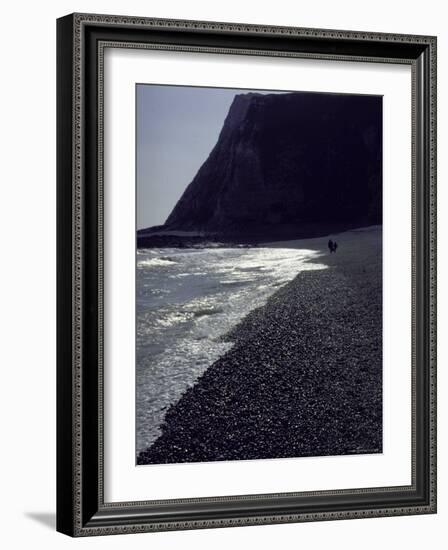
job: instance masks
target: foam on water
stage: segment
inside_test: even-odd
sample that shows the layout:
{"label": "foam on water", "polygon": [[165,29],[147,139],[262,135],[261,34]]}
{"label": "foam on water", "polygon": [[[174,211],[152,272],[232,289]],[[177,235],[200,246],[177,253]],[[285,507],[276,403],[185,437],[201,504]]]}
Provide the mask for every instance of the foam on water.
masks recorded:
{"label": "foam on water", "polygon": [[141,269],[141,268],[153,266],[168,266],[176,262],[170,258],[166,258],[154,257],[153,258],[149,258],[143,259],[137,262],[137,267]]}
{"label": "foam on water", "polygon": [[319,253],[309,250],[286,248],[252,248],[159,249],[139,250],[137,257],[137,333],[136,337],[137,387],[136,419],[137,423],[137,452],[151,445],[160,434],[160,426],[169,405],[177,402],[181,396],[216,360],[230,349],[231,343],[221,341],[220,337],[226,333],[253,309],[264,304],[267,298],[281,286],[295,277],[299,271],[326,268],[318,262]]}

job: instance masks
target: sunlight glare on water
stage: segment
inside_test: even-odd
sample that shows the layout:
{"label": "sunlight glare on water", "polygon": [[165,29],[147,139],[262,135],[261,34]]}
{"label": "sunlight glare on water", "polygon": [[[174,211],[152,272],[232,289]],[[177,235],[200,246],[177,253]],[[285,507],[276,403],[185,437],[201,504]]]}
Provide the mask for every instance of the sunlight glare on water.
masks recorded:
{"label": "sunlight glare on water", "polygon": [[160,434],[160,426],[169,405],[177,402],[183,393],[221,356],[233,345],[219,339],[252,310],[262,305],[281,286],[293,279],[300,271],[322,269],[326,266],[318,262],[319,253],[311,250],[288,248],[251,247],[246,248],[158,249],[139,250],[137,256],[137,302],[136,367],[137,401],[136,405],[137,437],[137,452],[150,446]]}

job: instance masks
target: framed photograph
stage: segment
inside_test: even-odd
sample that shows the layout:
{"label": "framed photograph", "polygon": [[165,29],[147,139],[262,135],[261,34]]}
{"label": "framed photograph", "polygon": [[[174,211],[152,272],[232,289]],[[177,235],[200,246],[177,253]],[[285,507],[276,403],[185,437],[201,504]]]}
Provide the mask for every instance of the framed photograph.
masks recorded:
{"label": "framed photograph", "polygon": [[72,14],[57,20],[58,122],[58,385],[57,530],[72,536],[80,536],[432,513],[436,513],[436,37],[83,14]]}

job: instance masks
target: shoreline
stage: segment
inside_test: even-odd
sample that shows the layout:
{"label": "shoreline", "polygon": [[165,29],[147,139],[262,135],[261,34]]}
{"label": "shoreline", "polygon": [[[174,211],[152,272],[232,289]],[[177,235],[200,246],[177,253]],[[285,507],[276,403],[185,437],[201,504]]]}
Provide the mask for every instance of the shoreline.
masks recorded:
{"label": "shoreline", "polygon": [[228,234],[209,233],[194,231],[187,231],[164,229],[163,227],[142,229],[138,230],[136,239],[137,249],[164,248],[195,248],[210,245],[216,247],[225,247],[264,246],[276,242],[294,242],[298,240],[306,240],[323,238],[331,234],[338,234],[364,228],[366,224],[362,222],[348,224],[335,223],[329,224],[307,224],[300,228],[292,227],[286,227],[270,231],[268,236],[261,232],[255,233],[248,233],[244,235],[227,233]]}
{"label": "shoreline", "polygon": [[162,434],[149,448],[138,455],[137,464],[172,463],[369,453],[382,452],[382,349],[381,232],[379,228],[368,228],[342,233],[336,237],[341,246],[336,254],[328,254],[325,238],[272,243],[268,246],[290,246],[319,250],[328,269],[301,272],[291,281],[275,292],[262,307],[253,310],[222,338],[233,343],[232,348],[210,366],[194,385],[185,392],[178,402],[170,407],[161,426]]}

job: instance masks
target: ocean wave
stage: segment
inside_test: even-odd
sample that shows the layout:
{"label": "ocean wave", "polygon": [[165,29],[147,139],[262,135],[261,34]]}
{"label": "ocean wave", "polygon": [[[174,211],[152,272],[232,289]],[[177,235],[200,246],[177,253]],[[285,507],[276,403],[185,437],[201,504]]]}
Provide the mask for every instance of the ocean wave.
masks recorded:
{"label": "ocean wave", "polygon": [[162,257],[160,258],[148,258],[141,260],[138,261],[137,265],[139,268],[146,267],[157,267],[168,266],[178,263],[172,259],[168,257]]}
{"label": "ocean wave", "polygon": [[232,348],[233,342],[223,340],[223,336],[234,327],[252,310],[263,305],[276,290],[295,277],[301,271],[309,269],[321,269],[326,267],[313,262],[320,256],[316,251],[274,247],[268,248],[247,248],[159,249],[148,251],[137,257],[139,268],[137,274],[137,344],[136,348],[137,378],[137,446],[139,450],[150,446],[159,435],[166,408],[177,401],[216,360]]}
{"label": "ocean wave", "polygon": [[196,318],[205,316],[218,314],[223,313],[223,309],[219,307],[210,307],[208,308],[203,308],[196,310],[192,312],[194,317]]}
{"label": "ocean wave", "polygon": [[187,322],[191,318],[191,314],[184,312],[171,312],[160,316],[156,321],[156,325],[157,324],[163,327],[172,327],[181,323]]}
{"label": "ocean wave", "polygon": [[220,280],[220,284],[222,285],[231,286],[237,286],[250,283],[256,280],[251,278],[245,277],[239,277],[238,279],[224,280]]}

